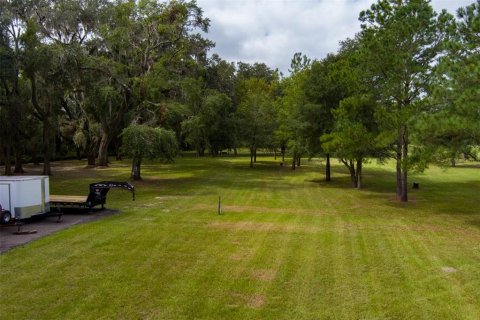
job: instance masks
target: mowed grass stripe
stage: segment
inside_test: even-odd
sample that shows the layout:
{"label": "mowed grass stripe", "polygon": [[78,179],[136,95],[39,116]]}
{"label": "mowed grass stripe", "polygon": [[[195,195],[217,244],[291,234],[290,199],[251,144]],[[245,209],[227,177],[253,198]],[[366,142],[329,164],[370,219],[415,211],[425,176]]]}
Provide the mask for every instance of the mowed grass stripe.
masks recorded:
{"label": "mowed grass stripe", "polygon": [[[479,319],[480,312],[480,211],[473,204],[479,200],[480,171],[467,168],[455,168],[445,172],[435,167],[410,179],[420,181],[421,189],[411,193],[412,202],[405,205],[393,201],[394,172],[392,167],[379,167],[372,163],[365,167],[365,190],[351,190],[347,172],[340,166],[334,165],[333,182],[323,182],[323,167],[318,160],[306,161],[295,171],[280,166],[270,157],[262,157],[252,170],[246,157],[209,159],[185,157],[170,165],[146,164],[143,171],[145,180],[136,183],[138,201],[132,202],[128,194],[114,191],[109,194],[108,206],[120,209],[120,214],[86,225],[76,226],[1,255],[0,289],[16,304],[0,301],[0,319],[112,319],[148,318],[153,319],[386,319]],[[52,193],[88,189],[88,183],[100,180],[126,180],[129,173],[129,163],[114,163],[106,170],[87,170],[78,162],[70,161],[63,164],[68,170],[51,178]],[[223,214],[217,215],[218,196],[222,196]]]}

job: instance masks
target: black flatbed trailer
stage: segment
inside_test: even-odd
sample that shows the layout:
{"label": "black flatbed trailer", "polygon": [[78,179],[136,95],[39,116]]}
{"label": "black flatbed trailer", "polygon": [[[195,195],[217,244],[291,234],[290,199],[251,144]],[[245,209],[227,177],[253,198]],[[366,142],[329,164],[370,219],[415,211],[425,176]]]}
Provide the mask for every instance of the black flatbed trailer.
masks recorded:
{"label": "black flatbed trailer", "polygon": [[121,188],[126,189],[131,192],[133,196],[133,200],[135,200],[135,191],[134,186],[127,182],[101,181],[103,182],[99,182],[90,184],[89,189],[89,194],[86,196],[64,195],[50,195],[50,207],[58,209],[66,207],[74,207],[87,208],[91,209],[100,204],[103,210],[106,203],[106,198],[108,193],[111,188]]}

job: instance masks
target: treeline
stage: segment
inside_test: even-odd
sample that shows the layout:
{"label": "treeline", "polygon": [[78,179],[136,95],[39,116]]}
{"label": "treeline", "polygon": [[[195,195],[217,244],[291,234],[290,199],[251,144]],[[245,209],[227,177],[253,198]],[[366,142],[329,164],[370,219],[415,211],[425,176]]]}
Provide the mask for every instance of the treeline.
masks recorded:
{"label": "treeline", "polygon": [[297,54],[292,61],[292,75],[281,83],[282,87],[280,132],[295,157],[305,154],[311,155],[323,152],[327,155],[327,181],[329,177],[329,153],[338,158],[349,170],[353,187],[361,188],[362,182],[362,166],[367,159],[385,160],[390,158],[396,159],[396,196],[402,201],[407,201],[408,172],[413,169],[423,170],[429,162],[454,162],[459,156],[476,159],[480,142],[480,88],[477,83],[480,78],[480,1],[458,10],[456,18],[444,11],[439,14],[435,13],[428,1],[419,0],[403,1],[380,0],[369,9],[360,13],[361,31],[353,39],[342,40],[339,51],[321,60],[311,62],[307,57]]}
{"label": "treeline", "polygon": [[119,157],[123,154],[132,158],[132,178],[139,178],[142,158],[173,160],[178,149],[195,150],[199,156],[215,155],[227,149],[234,152],[241,147],[250,150],[250,166],[254,165],[258,148],[268,148],[289,156],[293,170],[306,157],[321,155],[327,158],[326,180],[330,180],[330,157],[338,158],[350,170],[353,187],[362,186],[362,167],[367,159],[397,159],[397,197],[407,202],[407,173],[415,167],[421,169],[432,161],[453,161],[460,156],[476,157],[475,149],[480,143],[480,58],[480,1],[459,10],[456,18],[445,12],[435,13],[427,0],[381,0],[359,15],[363,28],[354,38],[342,41],[339,51],[319,60],[311,59],[299,53],[294,55],[289,76],[285,76],[263,64],[231,63],[216,55],[207,56],[214,44],[204,36],[209,29],[209,21],[194,1],[124,1],[92,0],[88,1],[10,0],[1,3],[0,40],[1,87],[0,110],[0,146],[6,174],[22,171],[24,161],[44,162],[44,174],[50,174],[50,160],[71,154],[87,159],[88,165],[107,166],[109,149]]}

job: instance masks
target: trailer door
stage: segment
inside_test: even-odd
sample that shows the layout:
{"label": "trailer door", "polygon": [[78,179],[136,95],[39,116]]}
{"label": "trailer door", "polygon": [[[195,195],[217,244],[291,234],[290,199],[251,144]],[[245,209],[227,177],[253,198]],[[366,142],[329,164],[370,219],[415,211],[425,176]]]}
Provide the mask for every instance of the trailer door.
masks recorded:
{"label": "trailer door", "polygon": [[0,204],[3,209],[3,210],[7,210],[11,212],[12,212],[11,203],[10,199],[11,199],[10,189],[10,185],[8,184],[0,184]]}

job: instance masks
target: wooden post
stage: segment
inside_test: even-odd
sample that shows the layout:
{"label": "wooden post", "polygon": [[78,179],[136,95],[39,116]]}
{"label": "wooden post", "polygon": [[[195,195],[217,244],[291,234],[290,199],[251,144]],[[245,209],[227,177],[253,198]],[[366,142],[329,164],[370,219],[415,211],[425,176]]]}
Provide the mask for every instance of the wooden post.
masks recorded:
{"label": "wooden post", "polygon": [[218,205],[218,215],[221,215],[222,214],[221,201],[221,196],[219,196]]}

